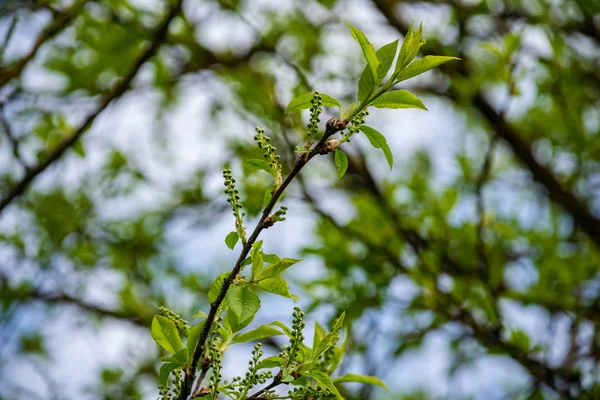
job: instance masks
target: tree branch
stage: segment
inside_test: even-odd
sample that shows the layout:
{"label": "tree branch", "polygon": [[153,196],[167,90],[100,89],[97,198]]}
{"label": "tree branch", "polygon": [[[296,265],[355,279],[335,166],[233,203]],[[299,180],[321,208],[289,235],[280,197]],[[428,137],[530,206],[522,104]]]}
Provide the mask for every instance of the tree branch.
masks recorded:
{"label": "tree branch", "polygon": [[79,12],[87,0],[78,0],[73,6],[57,15],[56,17],[49,26],[45,28],[38,38],[29,53],[19,60],[10,65],[0,72],[0,88],[1,88],[12,79],[20,75],[23,70],[35,56],[42,45],[60,33],[69,26],[70,23]]}
{"label": "tree branch", "polygon": [[36,177],[47,169],[50,165],[56,161],[89,129],[95,120],[108,106],[113,101],[119,98],[128,90],[131,83],[140,69],[148,60],[154,56],[166,38],[169,25],[174,18],[181,10],[183,0],[177,0],[174,5],[170,8],[165,18],[156,31],[147,48],[137,60],[127,75],[121,78],[117,84],[103,95],[99,107],[90,115],[86,119],[71,135],[67,137],[53,150],[48,155],[44,160],[29,169],[21,180],[9,190],[5,196],[0,202],[0,214],[11,202],[24,193],[28,186]]}
{"label": "tree branch", "polygon": [[303,168],[313,157],[322,152],[328,138],[340,130],[336,125],[333,117],[328,123],[324,134],[317,144],[313,148],[309,153],[300,153],[293,168],[281,185],[273,195],[270,201],[264,209],[260,218],[250,237],[244,245],[240,254],[234,266],[229,275],[224,281],[220,291],[216,299],[212,304],[192,358],[192,362],[189,368],[183,372],[185,372],[184,380],[178,400],[186,400],[190,394],[195,377],[198,362],[205,348],[205,344],[216,316],[219,308],[224,299],[231,284],[241,269],[242,263],[248,255],[253,245],[265,227],[265,221],[273,209],[285,190]]}

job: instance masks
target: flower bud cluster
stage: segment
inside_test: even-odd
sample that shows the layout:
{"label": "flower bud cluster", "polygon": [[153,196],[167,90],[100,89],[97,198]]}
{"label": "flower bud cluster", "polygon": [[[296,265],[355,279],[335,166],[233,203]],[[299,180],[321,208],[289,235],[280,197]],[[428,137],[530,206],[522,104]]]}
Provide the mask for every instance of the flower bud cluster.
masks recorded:
{"label": "flower bud cluster", "polygon": [[245,230],[243,224],[243,218],[246,214],[240,210],[244,207],[240,201],[239,191],[235,187],[236,180],[233,178],[231,169],[225,169],[223,172],[225,192],[228,196],[227,202],[231,204],[235,221],[236,230],[239,236],[242,240],[242,244],[246,242],[245,234]]}
{"label": "flower bud cluster", "polygon": [[219,384],[221,380],[222,376],[221,372],[222,366],[222,354],[219,350],[216,343],[216,338],[213,338],[210,343],[208,351],[210,359],[211,359],[212,375],[210,379],[209,389],[210,389],[213,399],[216,399],[219,393]]}
{"label": "flower bud cluster", "polygon": [[318,132],[318,125],[320,121],[319,117],[322,112],[322,103],[323,105],[322,97],[319,92],[315,91],[312,99],[311,100],[311,106],[309,110],[310,112],[310,121],[307,126],[308,130],[308,136],[309,142]]}
{"label": "flower bud cluster", "polygon": [[331,392],[327,389],[320,386],[314,387],[296,387],[292,390],[288,391],[288,395],[290,399],[299,400],[310,399],[327,398],[331,396]]}
{"label": "flower bud cluster", "polygon": [[187,336],[190,326],[187,321],[180,316],[176,313],[168,308],[163,306],[159,307],[159,314],[167,318],[173,322],[176,326],[179,331],[183,336]]}
{"label": "flower bud cluster", "polygon": [[168,385],[164,386],[159,384],[159,400],[173,400],[179,397],[181,390],[183,382],[183,370],[178,368],[172,371],[173,378],[174,382],[174,386],[172,390],[170,390]]}
{"label": "flower bud cluster", "polygon": [[272,169],[276,187],[275,190],[281,185],[282,181],[282,166],[280,163],[280,156],[276,152],[276,148],[270,143],[272,139],[264,134],[264,130],[260,127],[256,127],[255,129],[257,133],[254,137],[254,139],[257,143],[259,148],[264,149],[264,158],[268,158],[269,166]]}
{"label": "flower bud cluster", "polygon": [[345,137],[345,141],[349,143],[349,138],[359,132],[360,128],[360,126],[364,124],[367,116],[369,115],[369,113],[367,109],[365,109],[362,111],[353,118],[350,122],[347,133]]}
{"label": "flower bud cluster", "polygon": [[258,367],[260,358],[265,354],[261,349],[262,345],[261,343],[256,343],[252,352],[252,358],[249,362],[249,369],[243,378],[238,377],[233,379],[242,390],[242,396],[239,398],[244,398],[244,397],[252,387],[266,383],[268,379],[273,377],[272,371],[264,371],[258,374]]}
{"label": "flower bud cluster", "polygon": [[305,328],[306,324],[304,320],[305,313],[298,307],[296,306],[292,315],[293,316],[292,327],[292,332],[290,340],[290,346],[284,350],[284,354],[280,354],[280,357],[285,358],[284,365],[288,366],[294,362],[296,355],[300,350],[305,338],[303,335],[303,329]]}

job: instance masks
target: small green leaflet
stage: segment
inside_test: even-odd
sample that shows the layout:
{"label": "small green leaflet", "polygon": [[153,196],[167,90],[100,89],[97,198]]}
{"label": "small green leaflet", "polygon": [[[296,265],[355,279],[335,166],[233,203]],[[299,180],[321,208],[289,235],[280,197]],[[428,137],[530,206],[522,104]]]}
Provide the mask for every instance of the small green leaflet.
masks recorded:
{"label": "small green leaflet", "polygon": [[358,42],[361,48],[371,72],[371,76],[374,82],[377,78],[377,70],[379,66],[380,62],[376,54],[373,46],[368,40],[364,33],[355,27],[350,24],[349,22],[345,21],[350,29],[353,36]]}
{"label": "small green leaflet", "polygon": [[[287,113],[304,109],[309,109],[312,105],[312,99],[315,93],[304,93],[291,100],[286,109],[284,113]],[[320,94],[322,99],[323,105],[330,107],[338,107],[341,111],[341,103],[336,99],[328,95],[324,94]]]}
{"label": "small green leaflet", "polygon": [[236,336],[233,339],[233,343],[245,343],[251,341],[284,334],[281,331],[270,325],[262,325],[255,329]]}
{"label": "small green leaflet", "polygon": [[262,270],[264,262],[263,255],[261,248],[263,241],[259,240],[253,244],[250,253],[252,260],[251,275],[251,279],[254,280]]}
{"label": "small green leaflet", "polygon": [[189,331],[188,335],[187,344],[186,344],[188,356],[191,357],[193,354],[199,341],[200,335],[204,327],[206,321],[202,321],[202,322],[192,327]]}
{"label": "small green leaflet", "polygon": [[335,154],[335,163],[337,167],[338,178],[340,179],[343,177],[347,170],[348,166],[348,158],[346,154],[342,151],[340,149],[336,149]]}
{"label": "small green leaflet", "polygon": [[182,342],[175,324],[167,318],[159,315],[155,315],[152,321],[151,328],[151,334],[155,341],[169,353],[174,354],[181,350],[182,346]]}
{"label": "small green leaflet", "polygon": [[358,85],[358,101],[362,103],[372,94],[376,86],[374,78],[371,70],[368,64],[363,71],[360,78]]}
{"label": "small green leaflet", "polygon": [[163,386],[167,386],[169,376],[172,371],[178,368],[180,368],[180,365],[173,363],[164,363],[161,367],[159,375],[159,385]]}
{"label": "small green leaflet", "polygon": [[240,323],[242,324],[247,321],[253,319],[260,306],[260,300],[256,294],[248,287],[233,286],[228,291],[226,296],[230,311],[234,313]]}
{"label": "small green leaflet", "polygon": [[396,76],[396,82],[400,82],[421,74],[450,61],[456,60],[460,60],[460,58],[453,57],[437,56],[425,56],[425,57],[418,59],[414,61],[403,70]]}
{"label": "small green leaflet", "polygon": [[344,400],[338,391],[330,377],[325,373],[321,371],[311,371],[309,374],[320,384],[328,389],[331,393],[335,395],[336,399],[340,400]]}
{"label": "small green leaflet", "polygon": [[219,294],[225,280],[229,275],[229,273],[224,273],[219,275],[211,285],[211,286],[208,293],[208,298],[210,303],[213,303],[217,298]]}
{"label": "small green leaflet", "polygon": [[280,366],[282,363],[282,359],[278,356],[271,356],[260,361],[258,365],[257,364],[257,369],[272,368]]}
{"label": "small green leaflet", "polygon": [[371,104],[373,107],[382,108],[389,108],[393,109],[404,108],[416,108],[426,110],[428,109],[425,106],[422,101],[413,94],[405,90],[397,90],[395,91],[387,92],[376,98]]}
{"label": "small green leaflet", "polygon": [[256,171],[257,170],[262,170],[270,174],[273,174],[272,168],[269,165],[269,163],[263,160],[259,159],[250,159],[252,160],[247,160],[243,162],[244,167],[250,170]]}
{"label": "small green leaflet", "polygon": [[350,120],[356,115],[354,115],[358,107],[358,103],[356,102],[352,102],[346,109],[343,113],[341,119],[342,120]]}
{"label": "small green leaflet", "polygon": [[380,386],[386,389],[388,389],[386,385],[379,379],[375,377],[371,376],[364,376],[352,374],[346,374],[345,376],[333,378],[333,383],[344,382],[355,382],[367,384]]}
{"label": "small green leaflet", "polygon": [[379,49],[376,53],[380,61],[377,73],[377,85],[383,81],[390,69],[394,61],[396,54],[399,40],[395,40],[395,41],[385,45]]}
{"label": "small green leaflet", "polygon": [[282,273],[284,271],[301,260],[301,259],[284,258],[275,263],[264,268],[258,275],[255,279],[258,281],[269,278]]}
{"label": "small green leaflet", "polygon": [[270,278],[259,281],[257,284],[260,288],[266,291],[286,297],[292,299],[295,303],[299,297],[290,293],[288,285],[284,278],[279,276],[275,276]]}
{"label": "small green leaflet", "polygon": [[373,147],[382,149],[391,170],[393,166],[393,155],[389,147],[385,138],[381,133],[374,129],[365,125],[361,125],[360,129],[365,135],[373,146]]}
{"label": "small green leaflet", "polygon": [[420,48],[425,44],[425,40],[422,40],[422,24],[419,28],[416,33],[413,30],[413,23],[411,22],[410,28],[406,35],[402,44],[400,52],[396,66],[395,71],[397,73],[405,68],[414,58],[418,52]]}
{"label": "small green leaflet", "polygon": [[232,250],[233,250],[235,246],[239,239],[239,236],[237,232],[233,231],[226,236],[225,240],[226,246]]}
{"label": "small green leaflet", "polygon": [[191,317],[190,316],[190,320],[199,319],[203,319],[207,318],[207,314],[206,313],[202,311],[199,311],[196,313]]}

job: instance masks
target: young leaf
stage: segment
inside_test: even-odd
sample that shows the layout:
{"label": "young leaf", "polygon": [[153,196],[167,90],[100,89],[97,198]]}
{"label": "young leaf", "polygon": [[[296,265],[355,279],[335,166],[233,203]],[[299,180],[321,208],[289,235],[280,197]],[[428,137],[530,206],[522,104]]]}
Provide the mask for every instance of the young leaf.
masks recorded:
{"label": "young leaf", "polygon": [[229,289],[226,296],[230,311],[236,316],[240,323],[243,323],[254,318],[254,316],[260,307],[260,300],[256,294],[248,287],[233,286]]}
{"label": "young leaf", "polygon": [[252,322],[253,318],[250,318],[244,321],[240,321],[236,314],[229,310],[226,315],[224,324],[228,326],[228,333],[232,334],[240,331],[248,326]]}
{"label": "young leaf", "polygon": [[345,316],[346,312],[344,310],[340,315],[334,322],[332,326],[332,331],[338,331],[342,329],[345,318]]}
{"label": "young leaf", "polygon": [[374,82],[377,77],[377,70],[379,66],[380,62],[376,54],[373,46],[368,40],[362,31],[356,28],[346,21],[346,23],[350,29],[353,36],[358,42],[361,48],[371,72],[371,76]]}
{"label": "young leaf", "polygon": [[426,56],[414,61],[403,70],[396,76],[396,82],[400,82],[421,74],[441,65],[453,60],[460,60],[460,58],[453,57],[439,56]]}
{"label": "young leaf", "polygon": [[375,81],[371,70],[368,64],[363,71],[360,78],[358,85],[358,102],[363,103],[372,93],[376,86]]}
{"label": "young leaf", "polygon": [[281,331],[269,325],[261,325],[261,326],[253,330],[244,333],[234,337],[233,339],[233,343],[245,343],[251,341],[284,334]]}
{"label": "young leaf", "polygon": [[371,104],[373,106],[379,108],[390,108],[394,109],[401,108],[416,108],[426,110],[428,109],[425,106],[422,101],[413,94],[405,90],[397,90],[395,91],[387,92],[376,98]]}
{"label": "young leaf", "polygon": [[155,315],[152,321],[151,328],[151,334],[155,341],[169,353],[174,354],[178,352],[182,347],[182,342],[176,326],[172,321],[165,317],[157,315]]}
{"label": "young leaf", "polygon": [[346,154],[342,151],[340,149],[336,149],[335,154],[335,163],[337,167],[338,177],[340,180],[344,175],[348,167],[348,158]]}
{"label": "young leaf", "polygon": [[192,356],[196,347],[198,343],[201,332],[203,329],[206,321],[202,321],[202,322],[194,326],[189,330],[187,342],[186,346],[187,348],[188,357]]}
{"label": "young leaf", "polygon": [[206,313],[202,311],[199,311],[193,315],[190,319],[190,320],[199,319],[203,319],[207,318],[207,314]]}
{"label": "young leaf", "polygon": [[425,44],[425,40],[422,39],[422,24],[419,28],[415,34],[412,29],[413,25],[411,21],[411,25],[403,42],[397,64],[396,65],[395,72],[397,73],[405,68],[414,58],[418,52],[420,48]]}
{"label": "young leaf", "polygon": [[181,366],[186,363],[186,362],[188,358],[188,353],[186,348],[182,348],[182,349],[178,351],[178,352],[171,356],[161,358],[161,361],[166,362],[171,362]]}
{"label": "young leaf", "polygon": [[395,73],[403,69],[407,63],[405,63],[406,56],[408,52],[408,48],[410,44],[413,33],[413,26],[414,22],[412,21],[402,43],[395,69]]}
{"label": "young leaf", "polygon": [[[309,109],[312,105],[312,99],[315,93],[304,93],[291,100],[286,109],[284,113],[287,113],[304,109]],[[320,94],[322,99],[323,105],[330,107],[338,107],[341,111],[341,103],[336,99],[328,95],[324,94]]]}
{"label": "young leaf", "polygon": [[172,363],[165,363],[161,366],[159,376],[159,385],[163,386],[167,386],[169,376],[172,371],[180,367],[178,364]]}
{"label": "young leaf", "polygon": [[267,368],[274,368],[280,366],[282,363],[282,359],[278,356],[271,356],[261,360],[257,366],[257,370]]}
{"label": "young leaf", "polygon": [[263,254],[264,261],[270,264],[275,264],[280,262],[282,260],[275,254]]}
{"label": "young leaf", "polygon": [[339,377],[334,378],[333,381],[334,383],[343,382],[354,382],[367,384],[380,386],[386,389],[388,389],[386,385],[379,379],[375,377],[371,376],[364,376],[352,374],[346,374],[346,375]]}
{"label": "young leaf", "polygon": [[261,280],[266,279],[279,274],[298,262],[302,260],[300,259],[285,258],[274,264],[268,266],[263,269],[260,273],[256,279],[257,281]]}
{"label": "young leaf", "polygon": [[225,240],[226,246],[232,250],[233,250],[235,246],[239,239],[239,236],[237,232],[233,231],[226,236]]}
{"label": "young leaf", "polygon": [[323,337],[320,342],[315,345],[313,345],[313,349],[310,356],[310,360],[315,360],[332,346],[338,342],[340,337],[337,333],[330,332]]}
{"label": "young leaf", "polygon": [[262,280],[257,283],[260,288],[266,291],[289,298],[290,298],[295,302],[299,297],[290,293],[288,285],[284,278],[279,276],[275,276],[270,278]]}
{"label": "young leaf", "polygon": [[247,160],[243,162],[244,167],[250,170],[256,171],[257,170],[262,170],[270,174],[273,174],[273,171],[268,162],[265,161],[260,159],[250,159],[252,160]]}
{"label": "young leaf", "polygon": [[393,155],[389,147],[385,138],[381,133],[374,129],[370,127],[363,125],[359,128],[365,135],[371,143],[373,147],[382,149],[391,170],[393,165]]}
{"label": "young leaf", "polygon": [[385,45],[378,50],[377,50],[376,54],[380,60],[380,64],[378,68],[376,81],[377,85],[383,81],[391,67],[394,61],[396,54],[399,40],[395,40],[395,41]]}
{"label": "young leaf", "polygon": [[229,273],[224,273],[219,275],[211,285],[211,286],[208,293],[208,298],[210,303],[213,303],[217,298],[219,294],[225,280],[229,275]]}
{"label": "young leaf", "polygon": [[310,374],[318,383],[325,387],[339,400],[344,400],[338,391],[330,377],[325,373],[321,371],[311,371]]}
{"label": "young leaf", "polygon": [[312,343],[313,348],[316,348],[326,334],[326,332],[324,329],[319,323],[315,321],[315,326],[313,338],[313,345]]}
{"label": "young leaf", "polygon": [[274,188],[273,186],[271,187],[265,191],[264,197],[263,200],[263,206],[266,207],[270,202],[272,198],[272,192]]}
{"label": "young leaf", "polygon": [[252,245],[252,249],[250,253],[252,258],[251,279],[254,280],[256,276],[260,273],[263,267],[264,262],[263,257],[263,253],[261,248],[263,241],[261,240],[256,242]]}
{"label": "young leaf", "polygon": [[343,120],[351,120],[354,116],[354,114],[358,107],[358,103],[353,101],[343,113],[340,119]]}

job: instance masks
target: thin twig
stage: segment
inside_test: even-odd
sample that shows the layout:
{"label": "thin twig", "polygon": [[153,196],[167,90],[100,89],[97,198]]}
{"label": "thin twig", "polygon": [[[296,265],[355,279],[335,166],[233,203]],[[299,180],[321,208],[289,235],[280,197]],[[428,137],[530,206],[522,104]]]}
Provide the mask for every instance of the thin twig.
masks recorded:
{"label": "thin twig", "polygon": [[259,395],[260,396],[267,391],[272,389],[277,386],[281,384],[281,374],[279,373],[273,380],[270,384],[265,387],[249,397],[246,398],[246,400],[254,400],[259,399]]}
{"label": "thin twig", "polygon": [[0,125],[11,146],[12,151],[13,155],[17,161],[18,161],[26,171],[30,168],[28,166],[22,158],[20,152],[20,147],[18,139],[14,136],[10,125],[4,114],[4,108],[3,104],[0,104]]}
{"label": "thin twig", "polygon": [[71,7],[58,15],[53,21],[40,35],[27,55],[7,67],[0,72],[0,88],[14,78],[20,75],[22,71],[35,56],[42,45],[49,41],[68,27],[70,23],[83,7],[87,0],[79,0]]}
{"label": "thin twig", "polygon": [[71,135],[67,137],[53,150],[48,155],[45,159],[38,164],[30,168],[25,175],[17,184],[12,187],[0,202],[0,213],[14,200],[25,192],[30,183],[40,174],[46,170],[50,165],[61,157],[91,126],[95,120],[108,106],[113,101],[119,98],[128,90],[130,85],[140,69],[148,60],[154,56],[166,38],[169,25],[176,15],[180,12],[183,0],[178,0],[170,9],[165,18],[156,31],[148,47],[136,61],[128,74],[121,78],[117,84],[103,95],[99,107],[90,115],[86,119]]}
{"label": "thin twig", "polygon": [[9,44],[18,22],[18,16],[16,15],[12,17],[11,23],[3,40],[0,44],[0,66],[3,64],[4,54]]}
{"label": "thin twig", "polygon": [[212,304],[192,358],[192,362],[189,368],[184,371],[185,375],[184,380],[178,400],[186,400],[190,394],[195,377],[198,362],[205,348],[205,344],[216,316],[219,308],[224,299],[231,284],[241,269],[242,263],[248,255],[253,245],[265,227],[264,222],[268,217],[285,190],[307,163],[315,156],[321,153],[328,138],[340,130],[336,127],[335,123],[331,124],[328,122],[327,127],[324,134],[320,140],[313,148],[310,153],[301,153],[298,157],[293,169],[285,179],[281,185],[273,195],[270,201],[264,209],[260,218],[250,237],[244,245],[235,265],[228,276],[224,281],[218,296]]}

